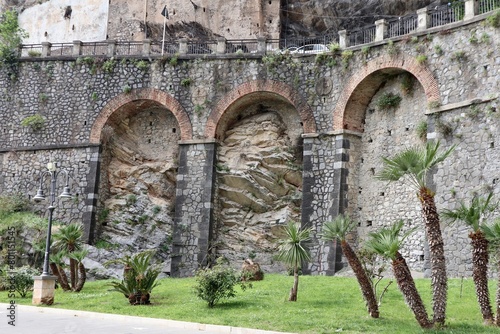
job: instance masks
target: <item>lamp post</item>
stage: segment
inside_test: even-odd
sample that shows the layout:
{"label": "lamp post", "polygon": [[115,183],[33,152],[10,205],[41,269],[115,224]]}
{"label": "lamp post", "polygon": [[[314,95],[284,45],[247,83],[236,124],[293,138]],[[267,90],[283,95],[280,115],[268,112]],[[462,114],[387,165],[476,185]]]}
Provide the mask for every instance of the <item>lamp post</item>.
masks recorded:
{"label": "lamp post", "polygon": [[54,290],[56,277],[50,274],[49,267],[49,263],[51,240],[51,234],[53,213],[55,209],[57,181],[58,176],[62,173],[65,177],[65,185],[62,192],[59,196],[59,198],[68,199],[72,197],[70,193],[69,182],[69,174],[65,169],[57,170],[57,164],[53,162],[49,162],[47,165],[47,170],[40,172],[40,180],[38,192],[33,199],[38,202],[46,199],[44,188],[46,180],[50,180],[50,186],[48,198],[49,200],[48,212],[49,210],[48,226],[42,275],[34,277],[34,287],[32,303],[36,305],[41,304],[52,305],[54,298]]}

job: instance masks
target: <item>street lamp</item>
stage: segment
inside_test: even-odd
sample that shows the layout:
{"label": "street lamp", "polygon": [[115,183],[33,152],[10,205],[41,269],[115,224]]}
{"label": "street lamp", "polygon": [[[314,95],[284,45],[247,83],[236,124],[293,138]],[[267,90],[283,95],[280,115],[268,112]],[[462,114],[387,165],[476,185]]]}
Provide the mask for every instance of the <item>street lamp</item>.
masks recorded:
{"label": "street lamp", "polygon": [[38,202],[46,199],[44,188],[45,186],[45,181],[50,179],[49,200],[48,212],[49,211],[48,223],[43,270],[42,275],[34,278],[35,282],[33,297],[33,304],[45,304],[50,305],[53,303],[54,287],[56,278],[49,273],[49,263],[51,240],[51,235],[53,212],[55,210],[56,192],[56,184],[58,176],[62,173],[65,177],[65,185],[62,192],[59,196],[59,198],[66,199],[70,199],[71,197],[69,185],[69,175],[67,171],[62,169],[57,170],[57,164],[53,162],[49,162],[47,165],[47,170],[40,172],[40,176],[39,189],[33,199]]}

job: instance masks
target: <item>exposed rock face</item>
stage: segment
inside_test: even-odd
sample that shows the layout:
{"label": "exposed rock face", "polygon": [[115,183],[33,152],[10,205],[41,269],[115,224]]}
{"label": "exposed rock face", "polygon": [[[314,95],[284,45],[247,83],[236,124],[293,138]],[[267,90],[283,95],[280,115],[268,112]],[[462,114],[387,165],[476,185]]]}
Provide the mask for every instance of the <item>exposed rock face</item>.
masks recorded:
{"label": "exposed rock face", "polygon": [[95,260],[101,262],[146,249],[157,249],[157,258],[165,262],[164,271],[168,271],[176,179],[176,175],[179,133],[177,121],[171,113],[161,108],[147,106],[140,113],[127,116],[113,117],[106,132],[113,132],[110,141],[104,145],[103,160],[101,168],[101,212],[99,240],[107,241],[113,245],[110,249],[92,252]]}
{"label": "exposed rock face", "polygon": [[429,5],[436,5],[442,3],[446,3],[449,1],[413,0],[304,0],[284,0],[282,3],[282,23],[281,21],[282,32],[281,37],[310,36],[317,36],[325,34],[337,34],[339,30],[358,28],[368,24],[373,24],[375,20],[395,16],[402,16],[409,13],[414,13],[418,9],[423,8]]}
{"label": "exposed rock face", "polygon": [[278,112],[270,110],[244,118],[226,131],[226,136],[218,152],[218,206],[216,240],[217,254],[226,256],[236,266],[252,252],[265,271],[275,271],[284,269],[279,265],[275,264],[273,258],[277,246],[276,241],[282,234],[282,227],[289,220],[300,221],[301,188],[302,184],[301,157],[301,148],[297,146],[298,140],[297,135],[290,131]]}

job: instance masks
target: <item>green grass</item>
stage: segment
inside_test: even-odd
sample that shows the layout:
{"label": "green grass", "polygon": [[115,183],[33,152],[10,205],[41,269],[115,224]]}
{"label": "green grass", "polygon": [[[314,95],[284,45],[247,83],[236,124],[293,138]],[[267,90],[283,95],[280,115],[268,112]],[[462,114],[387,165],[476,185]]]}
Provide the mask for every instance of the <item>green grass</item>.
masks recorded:
{"label": "green grass", "polygon": [[[464,280],[461,288],[461,280],[451,279],[449,283],[448,297],[447,328],[443,330],[425,331],[420,329],[406,305],[395,283],[391,285],[383,300],[380,310],[381,318],[372,320],[368,315],[356,281],[352,278],[316,276],[300,276],[297,302],[287,302],[288,292],[292,285],[293,277],[275,274],[267,274],[264,281],[254,282],[252,288],[243,292],[238,288],[236,298],[225,300],[211,309],[193,294],[194,278],[175,279],[171,278],[161,279],[161,285],[154,289],[151,298],[152,304],[147,306],[131,306],[123,295],[110,290],[109,281],[101,281],[87,282],[81,293],[64,292],[60,289],[56,290],[55,302],[52,308],[60,308],[178,320],[194,322],[300,333],[440,333],[458,334],[485,333],[499,333],[498,328],[483,326],[471,278]],[[417,286],[431,314],[430,302],[431,296],[429,279],[418,279]],[[15,303],[31,305],[31,293],[25,299],[17,298]],[[0,302],[9,302],[6,292],[0,292]],[[493,280],[491,284],[492,300],[495,289]]]}

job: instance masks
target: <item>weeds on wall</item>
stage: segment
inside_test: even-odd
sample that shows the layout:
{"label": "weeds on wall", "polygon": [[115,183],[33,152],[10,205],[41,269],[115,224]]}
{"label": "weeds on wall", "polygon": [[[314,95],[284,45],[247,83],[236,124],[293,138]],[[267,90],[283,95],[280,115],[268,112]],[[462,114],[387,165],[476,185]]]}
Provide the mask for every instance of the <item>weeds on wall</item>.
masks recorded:
{"label": "weeds on wall", "polygon": [[346,69],[348,68],[350,60],[351,60],[354,54],[352,50],[345,50],[341,53],[342,65],[344,69]]}
{"label": "weeds on wall", "polygon": [[487,17],[485,21],[484,21],[486,26],[492,27],[495,28],[500,28],[500,9],[499,9],[491,15]]}
{"label": "weeds on wall", "polygon": [[149,68],[149,62],[148,62],[144,60],[139,60],[135,65],[138,69],[144,72],[146,72]]}
{"label": "weeds on wall", "polygon": [[428,123],[425,121],[420,121],[417,125],[415,130],[418,137],[418,138],[424,142],[426,142],[427,138],[428,127]]}
{"label": "weeds on wall", "polygon": [[422,55],[417,55],[415,59],[416,59],[416,61],[419,65],[423,65],[427,63],[428,57],[425,55],[420,54]]}
{"label": "weeds on wall", "polygon": [[103,72],[107,73],[111,73],[113,72],[115,67],[117,63],[117,62],[113,57],[103,62],[102,67]]}
{"label": "weeds on wall", "polygon": [[401,77],[401,90],[404,96],[405,95],[410,96],[413,94],[415,82],[414,78],[411,74],[407,73],[404,73]]}
{"label": "weeds on wall", "polygon": [[465,52],[460,50],[461,51],[458,51],[454,52],[451,58],[453,61],[462,62],[463,62],[467,60],[467,56]]}
{"label": "weeds on wall", "polygon": [[440,133],[444,138],[449,137],[453,135],[454,129],[451,125],[446,122],[442,121],[439,119],[437,119],[435,123],[435,127],[438,133]]}
{"label": "weeds on wall", "polygon": [[189,87],[191,85],[192,81],[192,79],[190,78],[184,78],[186,79],[182,79],[180,85],[181,83],[181,86],[185,87]]}
{"label": "weeds on wall", "polygon": [[385,46],[383,47],[390,56],[394,56],[398,54],[399,53],[399,49],[397,45],[396,46],[392,40],[389,40]]}
{"label": "weeds on wall", "polygon": [[132,89],[129,85],[126,85],[122,87],[122,92],[126,94],[129,94],[130,93]]}
{"label": "weeds on wall", "polygon": [[440,102],[436,100],[433,100],[428,102],[428,108],[431,109],[436,109],[440,107],[441,105],[441,103]]}
{"label": "weeds on wall", "polygon": [[445,53],[444,52],[441,46],[442,45],[436,45],[434,46],[434,50],[436,54],[436,55],[441,56]]}
{"label": "weeds on wall", "polygon": [[34,114],[36,115],[29,116],[25,118],[21,121],[21,125],[30,129],[34,132],[40,131],[44,127],[45,123],[45,119],[42,115],[38,114]]}
{"label": "weeds on wall", "polygon": [[47,103],[48,99],[48,95],[44,93],[40,93],[39,95],[39,99],[40,103],[45,104]]}
{"label": "weeds on wall", "polygon": [[397,94],[395,94],[391,92],[387,92],[381,95],[376,102],[376,106],[381,110],[388,110],[397,108],[402,100],[401,96]]}

